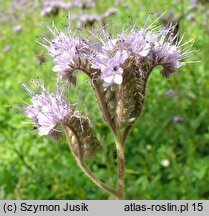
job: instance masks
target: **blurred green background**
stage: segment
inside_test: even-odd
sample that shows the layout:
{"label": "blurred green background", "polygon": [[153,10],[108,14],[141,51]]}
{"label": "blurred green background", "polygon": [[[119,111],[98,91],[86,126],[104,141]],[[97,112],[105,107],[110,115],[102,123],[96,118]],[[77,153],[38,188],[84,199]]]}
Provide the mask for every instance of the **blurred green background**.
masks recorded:
{"label": "blurred green background", "polygon": [[[94,14],[101,14],[114,5],[118,10],[117,14],[111,17],[111,22],[121,28],[132,21],[142,26],[150,13],[154,13],[150,16],[149,24],[156,18],[155,13],[168,12],[163,16],[168,17],[172,10],[175,19],[182,16],[179,26],[181,35],[185,33],[184,42],[196,38],[193,49],[200,51],[190,60],[201,60],[201,63],[187,65],[181,68],[170,78],[166,79],[161,76],[158,69],[153,70],[148,83],[146,100],[142,115],[128,137],[126,148],[126,166],[125,173],[126,185],[125,190],[127,199],[209,199],[209,69],[208,64],[209,42],[209,32],[207,20],[209,20],[209,3],[205,1],[196,1],[197,8],[188,12],[194,3],[187,0],[134,0],[122,1],[98,0],[93,8],[84,10],[83,13]],[[0,199],[112,199],[101,191],[85,177],[77,166],[65,140],[57,142],[47,137],[40,137],[32,128],[25,117],[12,108],[24,103],[29,103],[30,99],[21,87],[20,82],[28,82],[37,77],[45,82],[45,86],[52,90],[55,86],[56,74],[52,72],[53,63],[48,57],[45,63],[40,64],[41,57],[46,51],[37,42],[37,37],[48,32],[46,28],[54,20],[56,25],[62,31],[66,21],[67,11],[61,10],[57,16],[50,16],[44,17],[40,15],[41,7],[39,1],[6,0],[1,2],[0,7],[0,135]],[[116,153],[112,135],[102,119],[94,99],[87,77],[79,74],[78,87],[69,90],[69,100],[73,103],[78,103],[77,108],[91,119],[91,124],[102,145],[102,150],[93,160],[86,162],[99,178],[111,186],[115,186],[116,178]],[[21,31],[16,31],[12,28],[17,25],[21,25]],[[72,13],[76,13],[81,9],[74,9]]]}

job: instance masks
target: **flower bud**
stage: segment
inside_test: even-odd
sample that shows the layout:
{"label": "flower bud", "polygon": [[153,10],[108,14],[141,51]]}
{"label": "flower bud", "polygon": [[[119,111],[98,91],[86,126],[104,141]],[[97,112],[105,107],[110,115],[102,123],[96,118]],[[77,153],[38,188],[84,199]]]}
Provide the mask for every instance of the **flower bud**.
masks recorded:
{"label": "flower bud", "polygon": [[73,150],[77,157],[78,157],[85,160],[87,159],[91,159],[101,147],[99,142],[95,135],[94,135],[90,126],[89,123],[88,119],[80,115],[79,111],[75,111],[71,116],[64,124],[66,128],[67,132],[68,140],[73,148]]}

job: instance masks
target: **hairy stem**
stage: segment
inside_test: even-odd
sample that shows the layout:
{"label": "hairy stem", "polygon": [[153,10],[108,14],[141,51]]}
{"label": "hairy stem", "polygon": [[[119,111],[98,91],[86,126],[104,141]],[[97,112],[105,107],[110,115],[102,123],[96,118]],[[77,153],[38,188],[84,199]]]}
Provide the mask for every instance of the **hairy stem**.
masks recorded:
{"label": "hairy stem", "polygon": [[121,135],[119,135],[115,137],[116,146],[117,150],[117,198],[120,199],[124,199],[124,178],[125,160],[124,147],[124,143],[122,138]]}
{"label": "hairy stem", "polygon": [[100,180],[95,176],[93,174],[86,166],[83,161],[81,155],[80,151],[79,150],[79,154],[77,154],[72,143],[70,139],[70,132],[72,131],[76,138],[78,143],[78,146],[80,146],[80,142],[79,138],[75,132],[70,128],[67,126],[64,127],[65,132],[68,142],[70,148],[75,159],[77,163],[80,168],[89,179],[100,188],[106,192],[117,197],[117,193],[116,190],[109,187]]}
{"label": "hairy stem", "polygon": [[94,89],[95,95],[102,111],[104,118],[113,132],[115,135],[116,133],[116,129],[114,124],[112,120],[108,110],[107,107],[107,106],[102,95],[97,83],[92,79],[91,78],[92,86]]}

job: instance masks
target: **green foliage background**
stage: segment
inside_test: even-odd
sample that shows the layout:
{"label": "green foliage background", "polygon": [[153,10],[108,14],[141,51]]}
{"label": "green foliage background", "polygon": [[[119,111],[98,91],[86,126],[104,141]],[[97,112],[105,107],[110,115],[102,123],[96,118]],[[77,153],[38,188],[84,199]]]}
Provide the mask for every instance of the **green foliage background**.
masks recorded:
{"label": "green foliage background", "polygon": [[[125,172],[126,184],[126,199],[209,199],[209,79],[208,56],[209,38],[198,22],[193,22],[183,19],[180,26],[181,34],[185,32],[184,42],[196,38],[194,49],[200,50],[192,59],[203,61],[197,64],[188,64],[180,69],[169,79],[162,78],[158,69],[154,70],[148,83],[146,100],[142,115],[131,132],[126,144],[126,168]],[[0,199],[112,199],[108,195],[102,192],[84,176],[76,164],[67,145],[65,138],[60,142],[54,141],[47,137],[39,137],[36,131],[30,130],[31,126],[27,124],[28,120],[9,107],[29,102],[29,97],[20,86],[20,82],[28,82],[37,77],[45,82],[47,88],[53,89],[55,85],[56,74],[52,72],[52,64],[50,60],[40,66],[36,57],[46,52],[36,41],[38,36],[47,32],[46,27],[52,20],[62,29],[66,19],[66,12],[61,12],[59,16],[44,18],[40,16],[40,8],[36,9],[24,14],[20,11],[15,11],[17,18],[4,23],[0,23],[0,107]],[[116,181],[116,153],[113,138],[108,128],[104,124],[94,99],[87,77],[79,74],[79,81],[76,89],[69,90],[69,98],[72,103],[78,103],[77,108],[90,118],[94,130],[102,144],[102,150],[94,160],[88,162],[88,166],[94,171],[99,178],[110,185],[114,186]],[[119,12],[110,21],[121,28],[131,20],[142,26],[150,12],[163,12],[171,9],[175,11],[174,15],[178,16],[188,5],[188,1],[181,1],[161,0],[147,1],[127,0],[128,8],[118,7]],[[109,7],[115,5],[109,0],[98,0],[96,8],[90,10],[91,13],[102,13]],[[19,35],[13,34],[12,27],[19,23],[23,29]],[[3,1],[0,7],[2,12],[8,10],[9,1]],[[164,95],[168,89],[174,89],[174,94],[167,99]],[[181,116],[183,121],[177,124],[173,122],[173,116]],[[7,44],[11,44],[11,50],[6,53],[1,51]],[[169,167],[162,167],[161,162],[165,159],[170,161]],[[203,14],[196,12],[196,19],[200,21],[204,18]],[[151,16],[150,24],[155,16]]]}

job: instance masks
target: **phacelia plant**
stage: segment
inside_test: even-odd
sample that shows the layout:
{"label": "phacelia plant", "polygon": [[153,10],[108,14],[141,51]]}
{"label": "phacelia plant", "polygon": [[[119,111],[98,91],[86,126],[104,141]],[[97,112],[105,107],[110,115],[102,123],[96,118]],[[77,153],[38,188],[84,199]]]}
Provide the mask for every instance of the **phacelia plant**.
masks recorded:
{"label": "phacelia plant", "polygon": [[92,158],[97,151],[101,146],[99,141],[94,134],[87,118],[81,115],[78,110],[74,110],[64,97],[63,91],[64,87],[58,87],[55,94],[48,93],[41,82],[36,82],[40,92],[35,93],[24,83],[24,87],[31,97],[31,105],[23,107],[23,111],[28,118],[30,118],[37,128],[39,135],[47,135],[56,139],[62,136],[64,130],[69,145],[73,155],[79,166],[88,177],[98,186],[105,191],[113,195],[118,199],[124,199],[124,151],[126,139],[130,130],[140,115],[144,103],[146,92],[146,85],[149,77],[152,71],[156,66],[161,65],[162,69],[161,73],[163,77],[167,78],[180,67],[185,65],[184,59],[192,55],[194,51],[190,51],[192,44],[188,43],[182,44],[178,34],[173,33],[175,27],[171,25],[166,27],[156,26],[152,25],[138,30],[134,25],[128,29],[116,34],[108,32],[108,27],[102,27],[83,36],[80,30],[73,31],[70,25],[67,26],[67,34],[57,30],[54,25],[50,29],[53,39],[44,38],[44,42],[40,44],[45,47],[52,58],[54,63],[53,71],[57,73],[58,79],[63,81],[64,86],[76,85],[76,74],[77,70],[83,71],[89,78],[97,102],[105,122],[109,127],[114,135],[117,152],[117,184],[116,188],[111,188],[101,181],[89,170],[85,164],[85,159]]}

